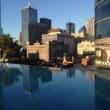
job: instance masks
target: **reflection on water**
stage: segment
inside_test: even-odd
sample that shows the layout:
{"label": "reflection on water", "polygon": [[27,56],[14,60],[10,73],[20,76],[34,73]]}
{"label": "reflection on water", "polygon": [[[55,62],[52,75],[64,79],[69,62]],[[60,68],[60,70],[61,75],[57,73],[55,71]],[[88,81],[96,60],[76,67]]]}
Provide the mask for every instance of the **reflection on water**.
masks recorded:
{"label": "reflection on water", "polygon": [[104,73],[97,72],[95,75],[93,71],[91,71],[85,70],[79,67],[77,69],[76,67],[65,70],[59,71],[55,73],[52,73],[49,68],[44,68],[35,66],[23,65],[14,65],[14,69],[10,64],[8,68],[8,66],[0,68],[0,110],[52,110],[110,110],[110,73],[102,72]]}
{"label": "reflection on water", "polygon": [[4,88],[12,86],[14,83],[19,82],[19,76],[21,75],[21,71],[20,73],[19,69],[15,68],[9,68],[5,65],[2,65],[0,68],[0,110],[4,110],[4,102],[3,104],[4,97],[4,93],[3,95],[4,91]]}
{"label": "reflection on water", "polygon": [[47,82],[52,81],[52,75],[51,71],[46,68],[39,67],[35,66],[22,65],[22,69],[23,79],[23,84],[24,90],[28,93],[35,92],[33,91],[38,91],[39,89],[39,81],[40,79],[42,83],[46,83]]}
{"label": "reflection on water", "polygon": [[0,110],[3,110],[3,88],[0,87]]}
{"label": "reflection on water", "polygon": [[67,77],[71,78],[75,76],[75,69],[73,68],[71,68],[67,70]]}
{"label": "reflection on water", "polygon": [[98,72],[100,73],[96,73],[95,78],[95,89],[96,101],[95,99],[96,106],[96,110],[110,110],[110,73],[108,72],[109,73],[105,72]]}
{"label": "reflection on water", "polygon": [[5,87],[10,86],[14,83],[19,81],[19,77],[21,74],[19,70],[20,69],[15,68],[11,68],[3,67],[4,68],[0,69],[0,87]]}
{"label": "reflection on water", "polygon": [[92,71],[88,71],[88,69],[85,73],[86,78],[91,81],[94,81],[94,72]]}

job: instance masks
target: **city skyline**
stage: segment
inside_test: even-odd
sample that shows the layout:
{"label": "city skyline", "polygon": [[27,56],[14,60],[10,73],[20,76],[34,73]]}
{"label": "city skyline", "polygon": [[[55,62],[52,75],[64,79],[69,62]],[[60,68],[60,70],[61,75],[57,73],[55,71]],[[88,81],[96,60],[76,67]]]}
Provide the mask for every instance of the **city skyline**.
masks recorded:
{"label": "city skyline", "polygon": [[69,22],[74,22],[76,25],[76,31],[78,31],[82,25],[84,25],[87,18],[92,17],[94,17],[94,1],[91,1],[91,5],[89,0],[82,1],[80,0],[75,1],[71,0],[66,0],[62,2],[62,0],[58,1],[59,0],[55,1],[47,0],[47,2],[46,3],[41,0],[36,1],[36,0],[19,0],[19,2],[17,2],[17,6],[15,0],[8,1],[4,0],[2,0],[2,26],[5,33],[10,33],[12,37],[17,37],[18,39],[19,33],[21,30],[21,10],[25,5],[28,1],[31,3],[32,7],[38,10],[38,21],[41,17],[45,17],[51,19],[52,19],[53,25],[53,27],[58,27],[64,29],[66,28],[66,23]]}

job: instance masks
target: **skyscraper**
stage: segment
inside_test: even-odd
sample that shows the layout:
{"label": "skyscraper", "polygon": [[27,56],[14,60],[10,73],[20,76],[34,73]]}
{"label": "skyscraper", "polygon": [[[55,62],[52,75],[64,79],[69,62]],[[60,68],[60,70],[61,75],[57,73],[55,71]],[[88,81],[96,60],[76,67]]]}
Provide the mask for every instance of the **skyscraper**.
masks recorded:
{"label": "skyscraper", "polygon": [[49,31],[51,28],[51,24],[52,26],[51,20],[47,18],[40,18],[40,23],[47,25]]}
{"label": "skyscraper", "polygon": [[95,0],[95,36],[96,40],[98,38],[110,37],[110,0]]}
{"label": "skyscraper", "polygon": [[28,43],[32,44],[36,42],[42,43],[42,34],[46,34],[48,32],[48,28],[47,25],[40,23],[32,23],[34,24],[30,24],[29,27],[29,37],[30,35],[29,40],[30,42]]}
{"label": "skyscraper", "polygon": [[29,25],[33,23],[37,23],[37,18],[38,20],[37,14],[37,10],[31,7],[29,3],[28,5],[23,8],[22,11],[22,35],[23,41],[23,45],[25,48],[27,41],[29,44],[30,40],[29,42],[30,37],[29,39],[30,36],[29,35]]}
{"label": "skyscraper", "polygon": [[68,22],[66,25],[66,32],[71,35],[71,33],[75,33],[75,24],[71,22]]}
{"label": "skyscraper", "polygon": [[1,20],[1,0],[0,1],[0,36],[2,34],[3,30],[2,31]]}
{"label": "skyscraper", "polygon": [[[101,67],[102,65],[106,67],[110,62],[110,0],[95,0],[95,35],[96,43],[95,41],[96,47],[96,52],[97,58],[98,56],[101,60],[100,63]],[[99,63],[98,64],[99,66]]]}
{"label": "skyscraper", "polygon": [[87,34],[92,37],[93,35],[94,37],[94,18],[89,18],[86,20],[86,24]]}

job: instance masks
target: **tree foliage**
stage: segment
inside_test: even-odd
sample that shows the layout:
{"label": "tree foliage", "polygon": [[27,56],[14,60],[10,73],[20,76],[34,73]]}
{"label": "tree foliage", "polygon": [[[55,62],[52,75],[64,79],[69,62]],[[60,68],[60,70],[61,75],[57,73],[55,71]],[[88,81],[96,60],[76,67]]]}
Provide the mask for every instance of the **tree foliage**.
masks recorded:
{"label": "tree foliage", "polygon": [[9,34],[4,34],[6,35],[1,35],[0,38],[0,47],[1,57],[5,57],[10,54],[14,55],[15,54],[19,51],[19,47],[20,48],[16,42],[15,43],[12,37],[11,38]]}

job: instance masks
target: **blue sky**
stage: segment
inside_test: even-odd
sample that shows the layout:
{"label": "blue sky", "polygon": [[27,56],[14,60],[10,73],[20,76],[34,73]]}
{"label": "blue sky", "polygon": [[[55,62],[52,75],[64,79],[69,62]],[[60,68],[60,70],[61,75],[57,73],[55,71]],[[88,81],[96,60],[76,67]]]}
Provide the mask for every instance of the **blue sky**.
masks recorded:
{"label": "blue sky", "polygon": [[80,27],[85,24],[85,20],[89,17],[93,17],[94,15],[94,0],[1,0],[2,2],[2,26],[5,33],[10,33],[12,37],[14,37],[18,38],[19,34],[19,33],[21,30],[21,10],[28,1],[31,3],[32,7],[36,8],[38,11],[38,20],[41,17],[46,17],[52,19],[53,25],[53,27],[58,27],[64,29],[65,29],[65,24],[70,21],[75,23],[76,25],[76,31],[79,30]]}

